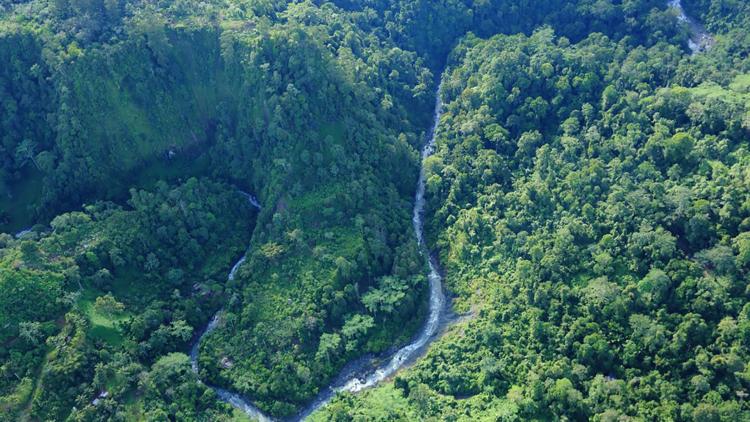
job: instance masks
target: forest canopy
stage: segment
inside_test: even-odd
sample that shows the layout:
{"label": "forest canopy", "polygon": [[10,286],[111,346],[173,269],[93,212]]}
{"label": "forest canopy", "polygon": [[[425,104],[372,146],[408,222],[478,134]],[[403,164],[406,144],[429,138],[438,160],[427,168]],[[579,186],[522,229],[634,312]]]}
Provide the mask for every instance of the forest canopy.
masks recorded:
{"label": "forest canopy", "polygon": [[[438,262],[458,320],[413,366],[363,394],[340,394],[312,420],[618,420],[733,421],[750,419],[750,287],[750,158],[747,141],[750,136],[750,9],[743,1],[683,0],[690,22],[664,0],[531,1],[385,0],[283,1],[0,0],[0,233],[0,296],[0,420],[126,420],[231,421],[245,416],[221,398],[219,391],[234,391],[274,418],[295,417],[352,362],[367,356],[384,357],[409,341],[424,323],[429,292],[425,257],[415,237],[412,214],[420,166],[426,180],[425,245]],[[429,134],[436,96],[442,101],[434,154],[421,162],[420,151]],[[705,27],[709,50],[692,53],[693,40]]]}
{"label": "forest canopy", "polygon": [[[748,318],[750,314],[747,250],[750,210],[748,137],[747,50],[734,43],[748,28],[725,33],[710,52],[687,56],[680,47],[664,43],[638,47],[594,33],[574,44],[547,27],[527,35],[498,35],[486,40],[468,35],[452,53],[442,92],[445,108],[440,124],[436,154],[426,161],[430,233],[447,275],[448,288],[457,294],[456,306],[470,316],[444,336],[415,366],[396,377],[395,381],[358,396],[342,395],[317,416],[315,420],[643,420],[732,421],[750,418],[748,402]],[[723,21],[708,25],[713,28],[732,26]]]}

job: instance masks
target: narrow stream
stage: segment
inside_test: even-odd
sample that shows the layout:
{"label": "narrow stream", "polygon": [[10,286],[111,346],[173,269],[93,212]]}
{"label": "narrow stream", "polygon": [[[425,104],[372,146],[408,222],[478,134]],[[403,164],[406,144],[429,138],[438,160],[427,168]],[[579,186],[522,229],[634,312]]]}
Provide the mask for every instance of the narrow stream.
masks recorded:
{"label": "narrow stream", "polygon": [[[322,389],[316,398],[298,415],[290,420],[303,420],[325,405],[339,392],[357,392],[375,385],[392,375],[405,365],[418,357],[434,339],[443,326],[449,322],[447,316],[447,304],[442,285],[442,280],[436,262],[431,258],[424,242],[423,225],[423,215],[425,203],[425,174],[423,166],[420,171],[413,210],[413,226],[419,247],[429,266],[429,312],[425,324],[410,343],[382,359],[384,363],[376,365],[376,357],[368,356],[349,363],[329,386]],[[250,402],[238,394],[207,384],[224,401],[241,410],[250,417],[264,422],[273,420]],[[440,95],[443,82],[437,89],[433,123],[429,133],[428,140],[421,153],[422,162],[434,152],[437,130],[442,111],[442,103]],[[198,372],[198,355],[200,343],[205,336],[215,329],[221,319],[219,311],[212,319],[208,325],[192,346],[190,352],[190,359],[193,371]],[[246,261],[244,256],[233,267],[228,276],[228,280],[233,280],[238,269]],[[260,204],[254,196],[241,192],[252,205],[260,210]]]}
{"label": "narrow stream", "polygon": [[21,238],[32,231],[31,227],[27,229],[24,229],[16,233],[14,236],[16,239],[20,239]]}
{"label": "narrow stream", "polygon": [[[252,419],[264,422],[270,422],[273,420],[256,407],[248,400],[237,394],[218,387],[207,384],[206,385],[215,391],[220,399],[239,409]],[[199,372],[198,360],[199,348],[201,342],[206,335],[211,333],[219,324],[221,316],[221,310],[212,317],[209,323],[191,347],[189,355],[192,369],[196,374]],[[245,255],[234,264],[229,273],[227,278],[229,281],[234,280],[236,273],[246,259]],[[256,197],[248,193],[240,191],[239,193],[245,197],[252,206],[260,210],[261,206]]]}
{"label": "narrow stream", "polygon": [[715,43],[715,39],[707,30],[704,26],[687,15],[682,5],[681,0],[669,0],[668,5],[678,13],[678,19],[689,27],[691,35],[688,44],[691,51],[694,54],[709,50]]}

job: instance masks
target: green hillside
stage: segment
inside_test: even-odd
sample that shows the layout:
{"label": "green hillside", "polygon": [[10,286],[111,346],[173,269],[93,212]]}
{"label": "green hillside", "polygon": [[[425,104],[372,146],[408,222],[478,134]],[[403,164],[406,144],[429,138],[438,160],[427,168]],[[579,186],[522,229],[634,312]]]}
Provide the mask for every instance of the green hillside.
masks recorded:
{"label": "green hillside", "polygon": [[[428,311],[428,265],[413,229],[414,196],[421,167],[426,179],[425,246],[439,264],[455,321],[417,360],[373,388],[339,395],[312,415],[311,420],[614,420],[750,421],[750,314],[748,276],[750,269],[750,47],[748,6],[737,0],[683,0],[686,19],[664,0],[417,0],[250,1],[0,0],[0,421],[243,421],[247,415],[226,401],[234,393],[270,417],[294,419],[354,362],[369,356],[381,364],[420,332]],[[430,131],[437,94],[442,101],[434,154],[422,162],[420,152]],[[703,25],[710,33],[711,49],[692,54],[690,41]],[[260,209],[248,202],[247,192],[258,198]]]}

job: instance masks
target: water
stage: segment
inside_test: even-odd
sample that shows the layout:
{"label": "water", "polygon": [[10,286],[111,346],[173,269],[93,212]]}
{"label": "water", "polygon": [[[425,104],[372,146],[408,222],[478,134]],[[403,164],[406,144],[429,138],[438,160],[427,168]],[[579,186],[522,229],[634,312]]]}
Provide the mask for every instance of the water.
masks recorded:
{"label": "water", "polygon": [[257,198],[253,195],[249,193],[243,191],[239,191],[239,193],[247,199],[251,205],[259,210],[261,209],[261,205]]}
{"label": "water", "polygon": [[[445,296],[442,287],[442,278],[439,273],[436,262],[430,258],[424,242],[423,221],[425,185],[426,177],[423,165],[422,165],[416,192],[412,218],[414,230],[421,253],[426,257],[429,267],[429,273],[428,277],[430,290],[428,317],[422,329],[410,343],[398,350],[386,359],[385,363],[372,370],[373,357],[361,359],[347,366],[342,373],[332,385],[322,391],[310,405],[302,411],[296,420],[303,420],[325,405],[339,392],[350,392],[354,393],[376,385],[395,373],[406,364],[414,360],[435,338],[443,325],[448,322],[446,317],[447,309]],[[442,103],[440,95],[442,88],[442,81],[436,93],[436,101],[432,128],[429,133],[429,138],[421,153],[422,162],[434,153],[437,131],[442,111]]]}
{"label": "water", "polygon": [[[274,420],[266,415],[249,401],[237,394],[217,387],[205,384],[215,391],[220,399],[243,411],[246,415],[253,419],[263,422],[270,422]],[[199,370],[198,361],[199,345],[204,337],[212,332],[218,326],[221,316],[221,311],[218,311],[212,318],[207,326],[197,339],[192,346],[189,354],[192,370],[197,374]],[[229,281],[234,280],[238,270],[246,260],[246,256],[242,256],[232,267],[227,277]],[[261,206],[256,197],[248,193],[240,191],[239,193],[244,196],[253,207],[261,210]]]}
{"label": "water", "polygon": [[21,238],[32,231],[32,229],[30,228],[19,231],[13,236],[17,239],[19,239]]}
{"label": "water", "polygon": [[[366,376],[352,378],[341,387],[341,391],[357,392],[373,386],[396,372],[400,367],[406,363],[428,344],[438,331],[445,312],[446,304],[442,286],[442,278],[439,273],[435,261],[431,259],[424,243],[423,222],[423,215],[425,203],[425,172],[422,166],[415,196],[415,202],[413,212],[413,225],[419,247],[422,254],[427,257],[430,272],[428,276],[430,291],[428,318],[422,330],[414,341],[396,352],[387,363]],[[424,146],[421,156],[422,162],[434,153],[438,125],[442,110],[442,104],[440,96],[442,82],[438,89],[433,122],[428,143]]]}
{"label": "water", "polygon": [[243,256],[242,258],[235,263],[230,272],[227,278],[230,281],[234,280],[235,278],[236,273],[241,265],[244,264],[245,260],[246,260],[246,256]]}
{"label": "water", "polygon": [[[317,397],[298,415],[290,420],[303,420],[325,405],[339,392],[357,392],[376,385],[395,373],[406,364],[416,359],[436,337],[442,326],[448,322],[446,300],[442,287],[442,280],[435,261],[431,259],[424,243],[423,224],[423,215],[425,203],[425,174],[423,166],[420,171],[415,197],[412,222],[419,247],[429,266],[428,276],[430,292],[428,317],[424,325],[411,342],[386,358],[384,364],[373,368],[375,357],[366,356],[349,363],[331,385],[321,390]],[[222,400],[241,410],[250,417],[264,422],[273,420],[250,402],[238,394],[214,386],[210,386]],[[428,140],[421,153],[422,162],[434,153],[437,129],[442,112],[442,102],[440,96],[442,82],[437,90],[433,124],[430,130]],[[216,328],[220,320],[220,311],[213,318],[191,348],[190,358],[193,371],[198,372],[198,351],[201,340]],[[243,256],[232,268],[228,276],[228,280],[233,280],[237,271],[246,260]],[[260,203],[254,196],[244,192],[240,192],[254,207],[261,209]]]}
{"label": "water", "polygon": [[207,326],[192,346],[189,355],[193,372],[198,373],[198,357],[199,347],[200,343],[204,336],[208,334],[214,330],[217,326],[220,318],[220,313],[216,313],[212,318]]}
{"label": "water", "polygon": [[705,27],[690,17],[686,14],[680,0],[669,0],[668,5],[678,12],[678,19],[688,25],[691,35],[689,42],[688,40],[689,47],[693,54],[709,50],[715,44],[715,40],[711,34],[707,31]]}

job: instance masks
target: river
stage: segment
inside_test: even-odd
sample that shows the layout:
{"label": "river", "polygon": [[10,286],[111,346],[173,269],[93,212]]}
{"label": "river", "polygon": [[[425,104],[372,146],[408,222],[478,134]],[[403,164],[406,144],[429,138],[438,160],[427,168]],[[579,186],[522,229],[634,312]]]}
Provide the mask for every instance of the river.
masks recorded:
{"label": "river", "polygon": [[[218,387],[207,384],[206,385],[215,391],[220,399],[243,411],[246,415],[253,419],[263,422],[271,422],[273,419],[264,414],[261,410],[256,407],[248,400],[237,394]],[[204,337],[209,334],[218,326],[221,316],[221,310],[212,317],[207,326],[195,341],[191,347],[189,355],[192,369],[197,374],[199,370],[198,362],[199,346]],[[234,264],[229,273],[227,278],[229,281],[234,280],[236,273],[245,261],[247,257],[243,256]],[[258,209],[262,208],[256,197],[245,192],[238,192],[247,199],[249,204]]]}
{"label": "river", "polygon": [[[415,196],[412,221],[418,245],[429,266],[428,278],[430,291],[428,316],[423,326],[410,343],[386,357],[385,363],[373,368],[374,358],[360,359],[347,366],[339,377],[327,388],[322,391],[316,398],[295,420],[303,420],[325,405],[339,392],[357,392],[376,385],[395,373],[405,365],[417,358],[436,337],[443,326],[449,322],[448,313],[448,303],[443,292],[442,279],[436,262],[430,255],[424,240],[423,225],[424,199],[426,179],[425,170],[422,164]],[[442,111],[442,81],[437,90],[432,126],[428,135],[428,139],[421,153],[421,163],[434,153],[437,131]]]}
{"label": "river", "polygon": [[688,42],[690,50],[694,54],[709,50],[715,43],[715,39],[707,30],[704,26],[687,15],[682,5],[681,0],[669,0],[668,5],[677,12],[679,20],[687,25],[690,31],[690,38]]}
{"label": "river", "polygon": [[30,228],[26,229],[24,229],[16,233],[14,236],[17,239],[19,239],[23,237],[27,234],[31,232],[33,230]]}
{"label": "river", "polygon": [[[423,225],[423,215],[425,203],[425,170],[421,166],[414,202],[412,222],[416,238],[421,252],[429,266],[429,308],[427,318],[423,326],[411,342],[385,357],[367,356],[349,363],[334,380],[330,385],[322,389],[315,399],[295,417],[290,419],[294,421],[303,420],[325,405],[339,392],[357,392],[376,385],[395,373],[405,365],[417,358],[437,336],[445,324],[449,323],[448,312],[448,303],[443,292],[442,281],[436,261],[431,258],[424,240]],[[265,422],[274,420],[240,395],[217,387],[206,384],[215,391],[222,400],[241,410],[250,417]],[[421,153],[422,162],[434,152],[439,121],[442,114],[441,83],[437,91],[432,125]],[[198,355],[200,343],[204,337],[216,328],[220,321],[221,310],[213,318],[192,346],[190,352],[190,359],[193,371],[198,372]],[[246,261],[244,256],[232,268],[228,276],[228,280],[233,280],[238,269]],[[241,192],[255,208],[260,209],[260,204],[253,195]],[[380,361],[385,363],[376,365]]]}

